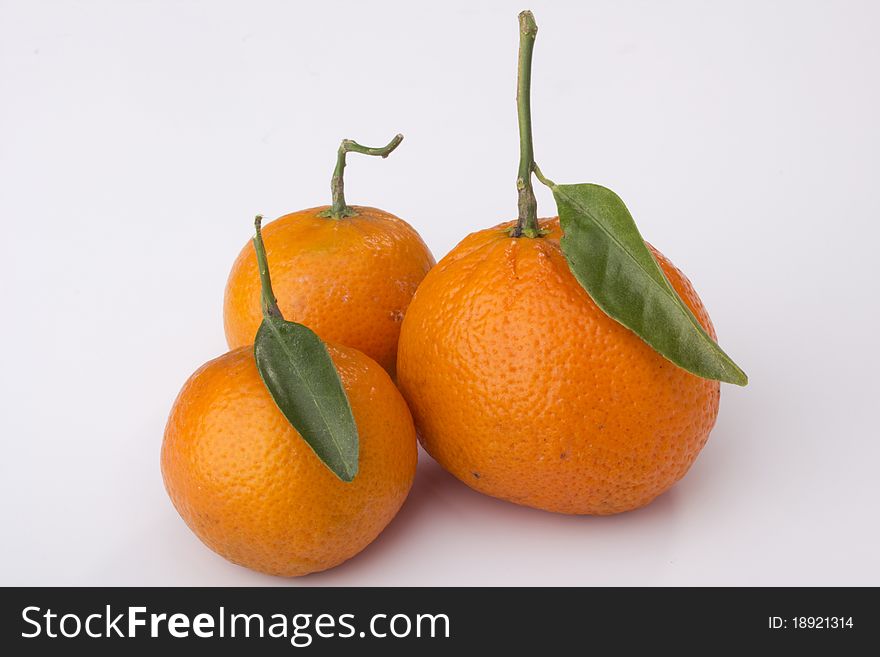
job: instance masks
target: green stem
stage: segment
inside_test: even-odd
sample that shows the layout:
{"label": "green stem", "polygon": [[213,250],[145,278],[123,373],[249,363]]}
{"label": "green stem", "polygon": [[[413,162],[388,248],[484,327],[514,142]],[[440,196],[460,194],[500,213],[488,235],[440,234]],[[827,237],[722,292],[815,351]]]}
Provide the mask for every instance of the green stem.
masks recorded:
{"label": "green stem", "polygon": [[397,134],[385,147],[366,147],[346,138],[342,141],[337,153],[337,161],[331,180],[332,206],[320,215],[327,218],[340,219],[358,214],[346,204],[344,196],[344,171],[346,164],[346,153],[352,152],[385,158],[403,141],[403,134]]}
{"label": "green stem", "polygon": [[510,235],[514,237],[535,237],[540,235],[537,219],[537,204],[532,185],[531,175],[534,167],[534,154],[532,136],[530,96],[532,58],[535,40],[538,29],[533,15],[529,10],[519,13],[520,37],[517,85],[517,103],[520,145],[520,160],[517,180],[518,200],[518,220]]}
{"label": "green stem", "polygon": [[258,263],[258,267],[261,284],[261,302],[263,315],[266,317],[274,317],[283,318],[273,291],[264,244],[261,231],[262,215],[257,215],[255,219],[255,236],[253,240],[255,250]]}

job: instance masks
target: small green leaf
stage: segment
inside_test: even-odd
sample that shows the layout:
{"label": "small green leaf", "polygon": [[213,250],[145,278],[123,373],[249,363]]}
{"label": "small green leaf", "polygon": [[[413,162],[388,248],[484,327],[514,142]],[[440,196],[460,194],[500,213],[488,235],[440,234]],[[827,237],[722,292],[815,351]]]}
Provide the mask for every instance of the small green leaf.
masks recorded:
{"label": "small green leaf", "polygon": [[306,326],[269,314],[264,317],[255,339],[254,352],[259,373],[279,409],[329,469],[342,480],[348,482],[357,475],[359,447],[357,429],[349,402],[338,374],[325,345],[315,333]]}
{"label": "small green leaf", "polygon": [[614,192],[597,184],[553,185],[551,187],[557,203],[563,234],[561,248],[575,277],[604,312],[634,332],[671,362],[700,377],[732,383],[743,386],[747,384],[747,376],[704,330],[697,319],[675,291],[646,245],[624,203]]}

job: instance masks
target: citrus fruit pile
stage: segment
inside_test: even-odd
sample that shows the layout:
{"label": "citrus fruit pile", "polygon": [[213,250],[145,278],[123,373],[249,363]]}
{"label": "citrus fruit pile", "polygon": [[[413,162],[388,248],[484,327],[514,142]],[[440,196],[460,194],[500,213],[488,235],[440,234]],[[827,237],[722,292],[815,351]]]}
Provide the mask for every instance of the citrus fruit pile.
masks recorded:
{"label": "citrus fruit pile", "polygon": [[[559,513],[599,515],[638,509],[671,487],[693,465],[717,418],[721,381],[745,386],[748,378],[719,346],[707,311],[687,277],[642,237],[622,200],[607,188],[590,183],[556,184],[535,164],[530,109],[531,65],[537,27],[530,11],[521,14],[517,105],[520,135],[517,219],[471,233],[437,263],[417,232],[407,222],[379,209],[346,205],[343,174],[349,151],[386,158],[401,142],[401,135],[378,149],[343,140],[331,182],[332,204],[288,214],[264,227],[257,217],[254,240],[238,254],[226,286],[223,320],[230,351],[198,369],[180,391],[167,423],[160,461],[168,495],[185,522],[206,545],[234,563],[277,576],[297,576],[330,568],[357,554],[378,536],[403,504],[416,474],[417,442],[447,471],[477,491],[515,503]],[[538,220],[533,177],[552,189],[559,216]]]}

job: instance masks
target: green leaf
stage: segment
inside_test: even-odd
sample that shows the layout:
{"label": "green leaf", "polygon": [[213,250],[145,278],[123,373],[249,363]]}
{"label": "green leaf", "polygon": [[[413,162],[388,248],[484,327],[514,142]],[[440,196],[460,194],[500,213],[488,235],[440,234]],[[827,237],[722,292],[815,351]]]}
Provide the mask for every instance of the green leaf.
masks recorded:
{"label": "green leaf", "polygon": [[554,185],[550,186],[557,203],[563,234],[561,248],[575,277],[604,312],[634,332],[671,362],[698,376],[745,386],[748,380],[746,375],[707,333],[673,288],[646,245],[623,201],[612,191],[599,185],[587,184]]}
{"label": "green leaf", "polygon": [[336,369],[324,344],[316,334],[305,326],[270,315],[264,317],[255,339],[254,352],[259,373],[279,409],[329,469],[343,481],[350,482],[357,475],[359,447],[357,429],[349,402]]}

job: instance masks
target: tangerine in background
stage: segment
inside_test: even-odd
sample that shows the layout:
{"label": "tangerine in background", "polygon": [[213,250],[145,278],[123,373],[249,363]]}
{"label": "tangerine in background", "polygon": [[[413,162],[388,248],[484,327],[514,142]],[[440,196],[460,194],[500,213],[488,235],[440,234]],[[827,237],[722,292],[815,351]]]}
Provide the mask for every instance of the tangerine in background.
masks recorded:
{"label": "tangerine in background", "polygon": [[[336,167],[331,182],[333,205],[313,208],[285,215],[265,226],[263,232],[267,254],[272,263],[275,294],[282,313],[288,320],[307,325],[323,339],[356,348],[380,363],[393,378],[395,374],[397,345],[402,320],[418,285],[435,262],[432,254],[417,232],[405,221],[380,209],[345,204],[343,175],[348,151],[386,158],[404,138],[398,134],[383,148],[370,148],[345,139],[338,150]],[[231,349],[252,343],[261,322],[260,283],[254,250],[247,243],[234,263],[226,286],[224,302],[224,323],[226,338]]]}
{"label": "tangerine in background", "polygon": [[[262,230],[267,253],[272,265],[273,285],[280,309],[286,318],[308,326],[324,340],[353,347],[373,358],[394,376],[400,326],[416,288],[434,263],[433,256],[416,231],[406,222],[386,212],[373,208],[354,206],[356,215],[335,219],[319,216],[329,208],[324,206],[286,215],[266,225]],[[260,282],[253,248],[249,244],[244,247],[233,265],[226,287],[224,302],[224,324],[227,341],[231,349],[252,343],[262,318],[260,302]]]}

